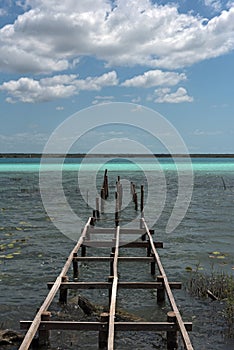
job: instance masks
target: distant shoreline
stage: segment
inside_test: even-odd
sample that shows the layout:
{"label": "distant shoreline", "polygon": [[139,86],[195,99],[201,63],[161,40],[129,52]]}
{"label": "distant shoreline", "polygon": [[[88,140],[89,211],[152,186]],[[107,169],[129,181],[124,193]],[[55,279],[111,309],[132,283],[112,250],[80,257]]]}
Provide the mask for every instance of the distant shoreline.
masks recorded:
{"label": "distant shoreline", "polygon": [[[234,158],[234,154],[212,154],[208,153],[188,154],[190,155],[184,154],[172,154],[174,155],[168,154],[126,154],[94,154],[76,153],[71,154],[43,154],[43,158],[85,158],[83,157],[92,158],[108,158],[112,157],[119,158],[154,158],[152,157],[161,158],[170,158],[174,157],[179,158],[189,158],[187,157],[196,158]],[[0,158],[41,158],[42,154],[40,153],[0,153]]]}

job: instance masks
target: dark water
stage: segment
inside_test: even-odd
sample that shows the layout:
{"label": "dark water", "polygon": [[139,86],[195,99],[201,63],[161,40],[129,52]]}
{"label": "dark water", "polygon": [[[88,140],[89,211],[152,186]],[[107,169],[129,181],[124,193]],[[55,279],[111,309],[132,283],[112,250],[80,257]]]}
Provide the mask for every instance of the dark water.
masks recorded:
{"label": "dark water", "polygon": [[[194,174],[194,185],[192,199],[186,215],[178,227],[170,235],[164,232],[178,192],[178,176],[175,165],[168,160],[161,160],[160,172],[166,176],[166,198],[164,208],[158,220],[154,225],[156,240],[164,241],[164,249],[159,251],[164,267],[171,281],[180,281],[184,284],[182,290],[173,292],[184,320],[193,322],[193,330],[190,334],[195,349],[234,349],[234,342],[226,337],[226,328],[222,312],[222,305],[209,299],[201,300],[190,296],[185,286],[190,276],[185,267],[195,268],[198,264],[207,273],[213,270],[234,274],[234,219],[233,215],[234,203],[234,159],[196,159],[193,164]],[[34,313],[47,294],[46,282],[54,280],[61,269],[74,243],[64,235],[55,227],[45,211],[41,199],[39,188],[39,166],[36,160],[15,160],[1,160],[0,167],[0,249],[0,328],[8,328],[19,329],[19,321],[33,318]],[[166,313],[169,308],[168,304],[163,311],[157,307],[155,293],[151,291],[119,290],[117,306],[149,321],[166,319]],[[71,207],[84,221],[92,212],[91,204],[87,205],[80,194],[77,182],[77,172],[79,165],[75,159],[65,165],[63,176],[64,192]],[[102,167],[96,177],[97,187],[100,189],[104,167],[108,167],[110,188],[114,190],[117,175],[136,183],[138,192],[141,184],[144,184],[147,198],[147,179],[144,173],[139,167],[140,161],[135,164],[118,160]],[[117,334],[116,341],[117,349],[150,349],[165,348],[164,339],[152,333],[131,333]],[[73,334],[68,340],[63,332],[53,334],[53,349],[97,349],[97,333],[79,333],[79,338]],[[127,266],[123,264],[120,269],[121,280],[151,281],[152,277],[144,264]],[[94,266],[89,265],[81,265],[81,279],[106,280],[110,268],[106,264]],[[90,180],[101,163],[94,159],[87,169],[86,178],[88,202],[91,202],[92,192]],[[108,303],[107,291],[87,291],[82,293],[102,305]],[[126,221],[136,216],[132,203],[126,208],[122,216]],[[152,180],[159,169],[158,165],[152,165],[150,160],[142,160],[147,166],[147,171],[152,172]],[[47,169],[49,176],[56,176],[55,168],[57,164],[53,164]],[[54,314],[61,311],[55,301],[51,307]],[[108,255],[107,251],[101,248],[97,254]],[[73,315],[76,309],[75,305],[71,306],[69,312]],[[157,198],[152,203],[152,207],[159,205]],[[134,255],[138,255],[139,251],[130,251]],[[62,339],[65,346],[59,345]],[[155,181],[155,187],[160,185]],[[71,294],[71,299],[76,296]]]}

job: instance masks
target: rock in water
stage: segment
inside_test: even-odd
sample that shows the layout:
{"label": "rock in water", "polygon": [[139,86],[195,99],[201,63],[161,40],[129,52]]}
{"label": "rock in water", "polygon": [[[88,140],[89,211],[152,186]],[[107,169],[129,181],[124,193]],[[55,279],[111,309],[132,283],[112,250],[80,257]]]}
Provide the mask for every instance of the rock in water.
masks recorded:
{"label": "rock in water", "polygon": [[23,339],[24,338],[23,335],[12,330],[0,330],[0,345],[7,345],[19,342],[21,342]]}

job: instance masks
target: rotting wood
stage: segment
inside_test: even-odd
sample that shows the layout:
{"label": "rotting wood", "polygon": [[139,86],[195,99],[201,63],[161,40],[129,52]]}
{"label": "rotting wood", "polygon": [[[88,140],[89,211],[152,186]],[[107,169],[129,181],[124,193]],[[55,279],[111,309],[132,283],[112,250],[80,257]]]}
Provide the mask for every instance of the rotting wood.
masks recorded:
{"label": "rotting wood", "polygon": [[180,330],[181,335],[186,349],[189,350],[193,350],[193,347],[191,343],[190,339],[179,311],[177,306],[173,295],[164,269],[160,260],[159,256],[153,243],[153,240],[147,225],[144,218],[142,218],[143,223],[147,233],[151,246],[151,248],[154,254],[158,268],[162,277],[163,277],[165,289],[171,306],[172,310],[175,314],[177,323],[178,323]]}
{"label": "rotting wood", "polygon": [[[21,327],[28,330],[19,350],[27,350],[37,330],[45,334],[48,341],[49,337],[49,331],[53,329],[86,330],[94,330],[99,332],[99,348],[106,348],[109,350],[114,350],[115,332],[118,331],[140,330],[147,331],[166,331],[168,334],[168,339],[173,336],[174,345],[176,346],[177,337],[177,332],[180,332],[184,345],[186,350],[193,350],[187,331],[192,330],[192,324],[188,322],[183,322],[171,290],[181,288],[181,282],[169,282],[166,275],[156,249],[164,247],[162,242],[154,242],[152,237],[153,231],[148,229],[144,216],[144,189],[141,185],[141,217],[139,225],[140,229],[121,229],[119,214],[121,210],[122,196],[122,188],[119,175],[118,177],[116,193],[115,228],[110,228],[100,229],[94,226],[95,222],[98,217],[99,204],[96,198],[96,210],[93,211],[93,217],[88,220],[79,240],[69,256],[60,274],[54,282],[49,282],[47,286],[51,289],[33,321],[25,321],[21,322]],[[60,290],[60,301],[66,303],[68,289],[107,289],[109,292],[109,309],[106,315],[99,313],[100,318],[99,322],[86,322],[44,321],[43,316],[47,311],[56,293]],[[153,289],[157,290],[157,301],[164,302],[166,292],[173,314],[173,320],[168,316],[168,322],[119,322],[117,315],[117,289]],[[66,275],[71,264],[73,264],[73,277],[77,281],[79,270],[79,263],[84,262],[107,262],[110,266],[110,275],[107,282],[82,282],[78,281],[70,282],[66,280]],[[125,282],[119,281],[118,270],[118,264],[122,262],[132,262],[145,262],[150,264],[152,276],[156,274],[156,264],[159,271],[160,276],[157,277],[157,281],[149,282]],[[112,252],[110,256],[98,257],[94,257],[86,256],[86,249],[88,246],[103,247],[110,247]],[[122,246],[125,248],[145,248],[147,251],[147,257],[134,256],[130,257],[127,256],[119,257],[119,250]],[[107,168],[104,175],[103,186],[101,193],[101,213],[104,209],[104,200],[109,196],[107,172]],[[80,296],[78,304],[88,316],[94,313],[87,301]],[[92,239],[94,234],[110,234],[110,241],[95,241]],[[134,234],[139,236],[142,241],[136,241],[132,242],[124,241],[122,236]],[[135,184],[131,183],[131,190],[136,211],[138,205]],[[81,249],[81,257],[76,253]],[[172,349],[173,345],[169,345],[168,349]]]}
{"label": "rotting wood", "polygon": [[45,312],[46,312],[51,303],[60,287],[61,283],[62,277],[66,275],[71,264],[73,259],[73,254],[77,252],[82,244],[87,231],[88,227],[90,224],[91,218],[89,218],[85,226],[80,238],[70,254],[68,258],[59,275],[53,285],[53,286],[47,296],[37,313],[32,322],[30,327],[27,332],[19,348],[19,350],[28,350],[34,337],[37,331],[41,321],[41,315]]}

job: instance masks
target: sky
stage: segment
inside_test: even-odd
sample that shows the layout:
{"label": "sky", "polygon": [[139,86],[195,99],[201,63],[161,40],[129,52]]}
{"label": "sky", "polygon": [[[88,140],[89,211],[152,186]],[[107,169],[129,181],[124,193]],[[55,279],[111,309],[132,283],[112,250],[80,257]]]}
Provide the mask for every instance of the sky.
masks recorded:
{"label": "sky", "polygon": [[[220,0],[183,0],[179,1],[131,0],[61,0],[0,0],[0,152],[42,152],[47,141],[53,131],[75,113],[89,108],[93,118],[100,118],[95,113],[95,108],[103,104],[116,102],[137,104],[156,111],[172,125],[182,137],[190,153],[234,153],[234,1]],[[135,138],[156,153],[162,152],[158,140],[147,142],[148,136],[142,131],[142,136],[137,139],[135,127],[112,126],[99,127],[86,133],[72,150],[79,152],[88,152],[90,148],[113,137],[125,139]],[[136,118],[148,118],[139,109]],[[80,123],[86,122],[81,112]],[[98,124],[103,125],[101,116]]]}

